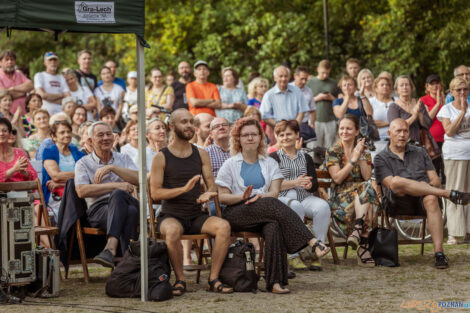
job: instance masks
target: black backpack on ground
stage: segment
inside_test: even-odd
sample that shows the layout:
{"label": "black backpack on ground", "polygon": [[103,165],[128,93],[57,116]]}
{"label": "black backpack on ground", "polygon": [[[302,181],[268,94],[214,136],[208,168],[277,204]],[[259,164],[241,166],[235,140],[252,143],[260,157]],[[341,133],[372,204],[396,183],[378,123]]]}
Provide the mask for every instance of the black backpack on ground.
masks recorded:
{"label": "black backpack on ground", "polygon": [[258,289],[257,285],[259,278],[255,270],[255,251],[254,246],[250,243],[245,243],[239,240],[230,246],[228,252],[219,275],[220,280],[233,288],[235,292],[254,292]]}
{"label": "black backpack on ground", "polygon": [[[141,275],[140,252],[140,241],[130,243],[129,249],[125,254],[121,262],[116,267],[106,282],[106,294],[111,297],[116,297],[125,298],[123,297],[133,298],[141,296]],[[153,239],[149,239],[148,244],[148,299],[152,301],[163,301],[172,298],[172,285],[169,283],[171,271],[166,243],[164,242],[157,242]]]}

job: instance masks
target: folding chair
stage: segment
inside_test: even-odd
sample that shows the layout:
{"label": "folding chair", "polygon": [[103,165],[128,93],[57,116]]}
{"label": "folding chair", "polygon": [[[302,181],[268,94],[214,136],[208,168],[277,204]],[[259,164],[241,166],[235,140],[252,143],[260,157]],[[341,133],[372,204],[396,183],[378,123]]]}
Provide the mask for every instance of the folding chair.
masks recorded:
{"label": "folding chair", "polygon": [[[51,248],[55,249],[55,246],[53,236],[59,233],[59,228],[52,226],[50,220],[48,216],[43,193],[40,180],[38,179],[32,181],[12,182],[8,182],[0,183],[0,191],[4,192],[17,191],[28,191],[33,193],[35,200],[40,200],[39,209],[39,221],[38,226],[35,226],[35,234],[36,244],[39,244],[39,239],[41,235],[47,235],[51,244]],[[42,221],[44,221],[44,225],[42,225]],[[36,193],[33,191],[37,191]]]}

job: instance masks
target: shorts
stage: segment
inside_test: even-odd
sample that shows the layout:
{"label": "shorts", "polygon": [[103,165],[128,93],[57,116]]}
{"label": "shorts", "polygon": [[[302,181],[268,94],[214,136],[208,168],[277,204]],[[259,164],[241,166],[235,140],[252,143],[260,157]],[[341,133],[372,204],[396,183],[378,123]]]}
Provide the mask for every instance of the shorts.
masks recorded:
{"label": "shorts", "polygon": [[168,218],[174,218],[180,223],[183,228],[183,234],[201,234],[202,227],[205,222],[209,217],[208,213],[201,212],[201,214],[193,216],[185,217],[180,217],[169,214],[163,214],[159,215],[157,220],[156,227],[156,231],[159,232],[160,230],[160,226],[163,221]]}
{"label": "shorts", "polygon": [[417,197],[408,195],[402,196],[398,196],[392,191],[390,191],[386,207],[388,211],[388,215],[392,217],[398,215],[421,216],[426,216],[426,211],[423,204],[423,197]]}

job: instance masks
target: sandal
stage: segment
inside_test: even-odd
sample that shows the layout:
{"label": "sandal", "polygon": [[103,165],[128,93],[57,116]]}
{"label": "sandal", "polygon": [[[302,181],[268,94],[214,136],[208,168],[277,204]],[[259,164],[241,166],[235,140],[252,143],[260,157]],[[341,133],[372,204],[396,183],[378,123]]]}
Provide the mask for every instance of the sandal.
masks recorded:
{"label": "sandal", "polygon": [[[368,248],[368,243],[364,242],[368,239],[361,236],[361,240],[359,248],[357,252],[357,261],[359,266],[364,267],[369,267],[367,268],[375,267],[375,261],[371,256],[367,257],[364,256],[368,251],[370,256],[369,246]],[[362,249],[362,252],[360,252],[360,249]]]}
{"label": "sandal", "polygon": [[[348,236],[347,240],[347,244],[354,250],[356,250],[359,245],[360,239],[360,231],[361,233],[363,227],[364,221],[361,217],[360,219],[356,219],[354,226],[353,231],[350,236]],[[356,233],[355,233],[357,230],[357,236]]]}
{"label": "sandal", "polygon": [[290,292],[291,291],[281,284],[279,284],[280,288],[281,289],[277,290],[272,287],[271,288],[270,292],[274,294],[289,294]]}
{"label": "sandal", "polygon": [[[208,284],[207,291],[210,292],[221,293],[226,294],[233,293],[233,291],[232,287],[222,283],[219,278],[215,278],[215,279],[211,281],[209,279]],[[215,285],[218,282],[220,282],[220,283],[216,288]],[[229,291],[224,291],[224,287],[225,288],[229,289]]]}
{"label": "sandal", "polygon": [[[180,296],[184,294],[187,290],[186,289],[186,282],[181,280],[177,280],[173,285],[173,289],[172,287],[173,292],[173,296]],[[176,286],[179,285],[181,286]],[[176,294],[175,292],[176,290]]]}
{"label": "sandal", "polygon": [[[317,239],[317,241],[313,244],[312,249],[313,254],[318,258],[320,258],[326,255],[330,250],[322,241]],[[320,251],[322,251],[327,250],[322,255],[318,255],[316,252],[316,248],[318,247]]]}

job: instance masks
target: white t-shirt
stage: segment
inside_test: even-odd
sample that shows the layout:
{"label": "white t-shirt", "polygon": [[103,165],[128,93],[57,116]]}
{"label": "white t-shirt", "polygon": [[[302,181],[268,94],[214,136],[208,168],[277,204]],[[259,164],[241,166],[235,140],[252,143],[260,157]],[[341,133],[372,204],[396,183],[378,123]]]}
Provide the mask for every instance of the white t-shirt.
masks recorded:
{"label": "white t-shirt", "polygon": [[[87,103],[88,103],[88,99],[93,96],[93,94],[87,86],[82,86],[78,85],[77,84],[78,88],[76,91],[70,91],[71,96],[73,97],[77,104],[77,105],[82,106]],[[87,120],[90,121],[94,121],[94,118],[91,112],[87,111]]]}
{"label": "white t-shirt", "polygon": [[[388,122],[387,114],[389,106],[394,102],[392,101],[386,103],[379,101],[376,97],[372,97],[368,99],[373,109],[373,120]],[[384,126],[386,127],[378,127],[378,129],[381,140],[388,138],[388,134],[389,126]]]}
{"label": "white t-shirt", "polygon": [[117,113],[119,105],[119,102],[121,95],[124,91],[124,89],[120,86],[116,84],[113,84],[113,88],[111,91],[107,91],[101,86],[97,87],[94,91],[94,95],[101,101],[102,106],[111,105],[116,112]]}
{"label": "white t-shirt", "polygon": [[[120,152],[123,154],[127,154],[132,160],[136,166],[137,167],[138,167],[139,161],[138,155],[138,150],[128,143],[122,147],[121,148]],[[147,173],[149,173],[151,169],[153,159],[156,154],[156,152],[150,148],[146,146],[146,161]]]}
{"label": "white t-shirt", "polygon": [[[449,160],[470,160],[470,106],[466,112],[458,130],[454,136],[450,137],[445,134],[444,139],[444,143],[442,149],[444,159]],[[436,116],[440,122],[444,118],[448,118],[452,122],[457,119],[461,112],[461,110],[456,109],[452,102],[443,106]]]}
{"label": "white t-shirt", "polygon": [[129,119],[129,109],[133,106],[137,104],[137,89],[134,91],[129,90],[131,89],[127,89],[124,98],[124,104],[122,112],[122,115],[126,121],[127,120]]}
{"label": "white t-shirt", "polygon": [[[42,88],[46,93],[55,94],[69,92],[69,89],[65,79],[62,75],[53,75],[46,72],[40,72],[35,74],[34,79],[34,88]],[[62,105],[50,102],[43,100],[42,108],[48,111],[51,116],[54,114],[62,111]]]}

